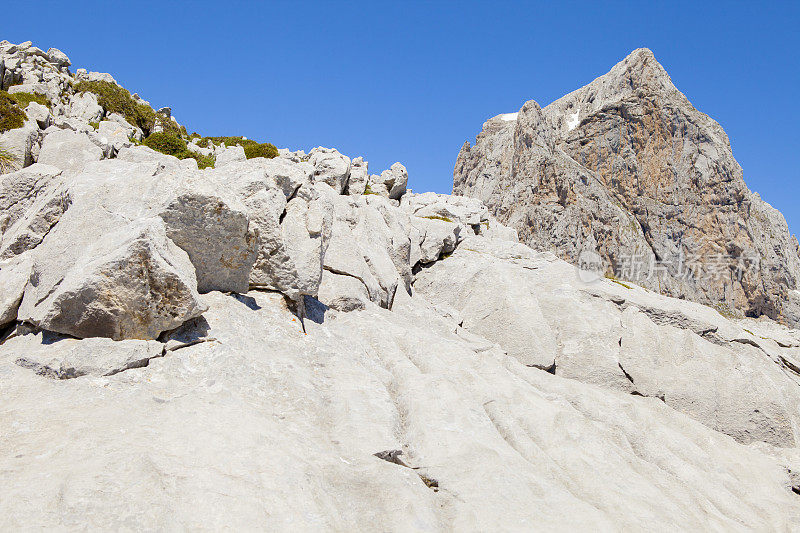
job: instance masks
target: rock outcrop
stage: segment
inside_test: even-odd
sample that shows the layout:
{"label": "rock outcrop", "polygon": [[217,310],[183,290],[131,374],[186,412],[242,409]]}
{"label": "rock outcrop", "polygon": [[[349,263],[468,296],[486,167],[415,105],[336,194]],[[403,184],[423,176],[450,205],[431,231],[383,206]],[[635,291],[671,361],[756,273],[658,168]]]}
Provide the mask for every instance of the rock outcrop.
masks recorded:
{"label": "rock outcrop", "polygon": [[676,87],[648,49],[638,49],[595,81],[541,109],[535,101],[526,102],[518,113],[501,115],[487,121],[474,146],[464,143],[454,169],[454,193],[481,199],[501,222],[516,228],[522,241],[535,248],[551,250],[574,264],[588,263],[599,254],[601,270],[668,295],[713,305],[737,315],[766,316],[797,325],[797,303],[789,297],[800,281],[800,261],[797,239],[790,235],[783,216],[746,187],[740,165],[734,160],[727,136],[718,123],[694,108]]}
{"label": "rock outcrop", "polygon": [[[218,157],[213,168],[135,145],[143,131],[106,112],[97,129],[54,105],[45,119],[25,122],[39,144],[24,167],[0,176],[0,530],[46,529],[447,531],[608,530],[794,530],[800,528],[800,333],[768,318],[731,320],[712,308],[583,271],[547,252],[526,246],[476,198],[408,191],[408,172],[399,162],[379,175],[369,174],[367,161],[321,147],[248,158],[241,146],[194,146]],[[25,55],[9,79],[32,79],[28,70],[43,65],[29,45],[0,44],[3,61]],[[50,51],[45,61],[68,77],[66,55]],[[78,71],[75,78],[115,83],[110,75]]]}

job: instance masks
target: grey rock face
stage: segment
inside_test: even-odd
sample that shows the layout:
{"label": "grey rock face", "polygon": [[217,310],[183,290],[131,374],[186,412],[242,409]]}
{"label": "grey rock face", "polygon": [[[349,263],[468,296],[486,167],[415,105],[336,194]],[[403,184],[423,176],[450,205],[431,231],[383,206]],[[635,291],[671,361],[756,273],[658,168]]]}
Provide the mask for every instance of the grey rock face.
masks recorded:
{"label": "grey rock face", "polygon": [[103,159],[103,150],[90,140],[88,136],[65,129],[51,132],[44,138],[38,160],[39,163],[51,165],[66,171],[75,172],[82,170],[87,163]]}
{"label": "grey rock face", "polygon": [[109,376],[129,369],[147,366],[150,360],[163,355],[163,345],[157,341],[134,340],[113,341],[109,339],[97,338],[79,340],[55,334],[38,332],[19,335],[8,340],[0,349],[3,355],[9,356],[17,366],[28,369],[41,376],[53,379],[71,379],[83,376]]}
{"label": "grey rock face", "polygon": [[[129,369],[110,376],[87,376],[61,381],[47,379],[16,362],[37,338],[12,340],[0,347],[2,450],[0,454],[0,529],[91,527],[106,530],[124,529],[133,518],[141,528],[158,530],[200,527],[283,530],[392,530],[419,523],[436,530],[554,530],[793,530],[800,510],[785,467],[755,447],[745,447],[675,411],[657,399],[620,394],[525,367],[493,345],[462,337],[460,329],[416,297],[397,302],[392,312],[374,307],[306,324],[306,336],[279,294],[252,292],[236,298],[215,292],[201,296],[209,309],[196,334],[213,338],[152,359],[146,367]],[[106,369],[91,356],[109,348],[82,340],[65,345],[73,354],[90,360],[99,373]],[[38,361],[51,367],[68,366],[58,342]],[[386,450],[402,450],[403,467],[373,455]],[[435,493],[419,474],[439,482]],[[81,514],[64,514],[63,509],[81,508]]]}
{"label": "grey rock face", "polygon": [[310,150],[308,162],[314,167],[313,180],[325,183],[334,189],[338,193],[342,193],[347,185],[350,174],[351,163],[350,158],[340,153],[336,150],[322,147],[318,147]]}
{"label": "grey rock face", "polygon": [[388,169],[383,171],[380,176],[370,176],[369,181],[369,189],[375,194],[387,197],[394,200],[398,200],[405,194],[408,180],[408,174],[406,169],[401,163],[396,162]]}
{"label": "grey rock face", "polygon": [[163,331],[175,328],[206,310],[199,301],[193,267],[187,255],[167,238],[163,222],[159,219],[151,219],[100,235],[89,235],[78,257],[64,248],[76,246],[75,233],[68,228],[73,220],[62,220],[44,243],[37,248],[34,269],[18,312],[19,319],[44,329],[77,337],[108,337],[112,339],[155,339]]}
{"label": "grey rock face", "polygon": [[756,326],[734,324],[712,309],[696,303],[665,297],[644,289],[601,278],[582,279],[581,273],[549,253],[535,252],[524,245],[475,237],[463,241],[452,255],[418,272],[412,288],[431,301],[446,303],[456,310],[464,329],[499,344],[504,351],[522,363],[548,369],[558,375],[610,389],[656,398],[673,408],[742,443],[763,442],[782,447],[795,447],[800,440],[800,415],[796,408],[800,399],[797,371],[800,353],[783,338],[780,345],[771,340],[776,333],[764,331],[755,336]]}
{"label": "grey rock face", "polygon": [[[454,169],[454,193],[481,199],[501,222],[517,229],[521,240],[535,248],[551,250],[577,264],[584,253],[598,253],[604,261],[604,268],[662,293],[718,306],[750,316],[762,315],[797,323],[785,309],[789,291],[797,288],[800,270],[797,239],[790,235],[783,216],[747,188],[724,131],[713,119],[695,109],[674,85],[648,49],[639,49],[595,81],[541,109],[536,102],[528,101],[517,114],[501,115],[486,122],[474,146],[464,143]],[[631,265],[643,265],[647,273],[654,264],[653,276],[636,275]]]}
{"label": "grey rock face", "polygon": [[5,261],[0,264],[0,327],[3,327],[17,319],[17,312],[30,276],[32,268],[31,262],[27,258],[20,261]]}

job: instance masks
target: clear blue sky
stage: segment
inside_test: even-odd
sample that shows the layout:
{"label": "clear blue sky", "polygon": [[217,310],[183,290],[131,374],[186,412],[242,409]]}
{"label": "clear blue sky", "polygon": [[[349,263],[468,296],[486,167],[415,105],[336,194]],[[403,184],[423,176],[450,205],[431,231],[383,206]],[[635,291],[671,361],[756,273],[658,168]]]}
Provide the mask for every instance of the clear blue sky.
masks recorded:
{"label": "clear blue sky", "polygon": [[294,149],[307,149],[319,145],[334,147],[352,157],[363,154],[376,174],[397,160],[408,166],[411,186],[418,191],[451,192],[454,160],[464,140],[473,140],[484,120],[497,114],[516,111],[529,98],[544,105],[600,76],[636,47],[650,47],[678,86],[698,108],[719,121],[728,133],[748,185],[785,214],[793,232],[800,233],[800,144],[796,126],[800,121],[797,98],[800,85],[800,2],[677,2],[641,3],[592,2],[419,2],[189,2],[75,2],[6,2],[0,22],[0,37],[15,42],[31,40],[40,48],[58,47],[69,55],[74,67],[111,72],[120,83],[158,106],[171,106],[176,117],[190,129],[206,135],[244,135]]}

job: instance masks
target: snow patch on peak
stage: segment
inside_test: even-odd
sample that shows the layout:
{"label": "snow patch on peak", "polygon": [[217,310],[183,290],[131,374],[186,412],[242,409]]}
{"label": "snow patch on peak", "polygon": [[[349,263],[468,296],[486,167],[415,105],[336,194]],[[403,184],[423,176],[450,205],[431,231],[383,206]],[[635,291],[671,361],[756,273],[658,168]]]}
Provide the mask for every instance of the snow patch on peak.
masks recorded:
{"label": "snow patch on peak", "polygon": [[566,123],[567,126],[570,131],[576,127],[580,122],[579,116],[580,112],[577,108],[574,114],[568,116]]}
{"label": "snow patch on peak", "polygon": [[502,121],[514,121],[517,119],[518,113],[505,113],[507,114],[502,114],[498,116]]}

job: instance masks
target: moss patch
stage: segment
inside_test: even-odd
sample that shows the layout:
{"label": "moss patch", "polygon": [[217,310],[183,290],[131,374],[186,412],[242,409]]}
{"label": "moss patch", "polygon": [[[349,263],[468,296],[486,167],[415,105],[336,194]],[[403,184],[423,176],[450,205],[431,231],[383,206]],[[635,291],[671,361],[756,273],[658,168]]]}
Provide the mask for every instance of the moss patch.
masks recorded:
{"label": "moss patch", "polygon": [[619,280],[612,274],[606,274],[605,277],[611,281],[627,289],[631,289],[633,288],[629,285]]}
{"label": "moss patch", "polygon": [[5,91],[0,91],[0,133],[23,126],[25,121],[26,116],[15,100]]}
{"label": "moss patch", "polygon": [[156,112],[148,106],[135,101],[127,90],[113,83],[104,81],[81,81],[74,86],[75,92],[90,92],[97,95],[99,104],[104,108],[107,113],[117,113],[123,116],[131,124],[140,127],[146,135],[150,133],[156,121]]}
{"label": "moss patch", "polygon": [[424,216],[420,218],[422,218],[434,220],[439,220],[452,223],[454,221],[448,217],[436,215],[432,215],[428,216]]}

